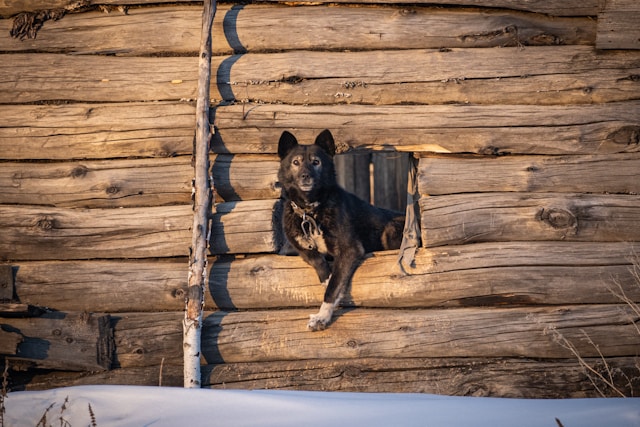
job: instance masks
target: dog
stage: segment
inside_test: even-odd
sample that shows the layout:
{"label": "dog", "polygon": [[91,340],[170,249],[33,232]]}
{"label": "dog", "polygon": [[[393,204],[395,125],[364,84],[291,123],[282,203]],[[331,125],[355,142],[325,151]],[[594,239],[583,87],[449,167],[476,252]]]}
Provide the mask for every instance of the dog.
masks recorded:
{"label": "dog", "polygon": [[295,136],[286,130],[279,139],[278,154],[280,161],[278,179],[282,188],[283,209],[282,222],[284,233],[290,243],[304,260],[314,268],[322,284],[326,286],[323,302],[318,313],[310,316],[308,327],[311,331],[323,330],[330,325],[334,311],[349,285],[354,273],[366,254],[374,251],[398,249],[402,241],[405,218],[403,214],[373,206],[340,187],[337,183],[333,159],[336,150],[333,136],[329,130],[323,130],[312,145],[300,145]]}

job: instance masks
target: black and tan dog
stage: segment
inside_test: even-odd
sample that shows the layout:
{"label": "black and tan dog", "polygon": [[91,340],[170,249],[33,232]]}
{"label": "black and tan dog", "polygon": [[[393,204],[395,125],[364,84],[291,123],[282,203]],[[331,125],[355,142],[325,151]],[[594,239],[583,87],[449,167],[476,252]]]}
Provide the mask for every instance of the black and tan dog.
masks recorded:
{"label": "black and tan dog", "polygon": [[375,207],[339,187],[336,180],[334,164],[335,144],[330,132],[326,130],[318,135],[313,145],[300,145],[295,137],[287,131],[283,132],[279,140],[278,153],[281,160],[278,177],[283,189],[284,205],[283,228],[287,238],[306,262],[315,268],[320,280],[327,287],[319,313],[310,316],[308,326],[312,331],[322,330],[330,324],[334,309],[339,303],[365,253],[399,248],[401,244],[405,217],[399,213]]}

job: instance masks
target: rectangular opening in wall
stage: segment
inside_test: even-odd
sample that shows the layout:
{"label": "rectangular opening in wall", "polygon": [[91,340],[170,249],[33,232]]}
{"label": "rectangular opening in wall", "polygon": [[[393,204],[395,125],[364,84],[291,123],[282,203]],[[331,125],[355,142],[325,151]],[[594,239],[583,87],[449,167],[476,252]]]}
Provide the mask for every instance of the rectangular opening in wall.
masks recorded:
{"label": "rectangular opening in wall", "polygon": [[343,188],[376,206],[401,212],[405,210],[407,199],[407,182],[410,154],[401,152],[371,151],[357,151],[341,154],[335,156],[336,173],[338,182]]}

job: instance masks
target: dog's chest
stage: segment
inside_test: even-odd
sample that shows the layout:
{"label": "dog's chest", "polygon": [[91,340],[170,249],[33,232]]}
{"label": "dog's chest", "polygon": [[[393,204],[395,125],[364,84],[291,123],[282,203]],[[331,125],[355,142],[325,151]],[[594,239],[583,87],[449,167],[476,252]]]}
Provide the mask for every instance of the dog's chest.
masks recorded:
{"label": "dog's chest", "polygon": [[306,213],[292,202],[293,214],[296,215],[298,220],[293,223],[298,225],[296,227],[294,224],[292,236],[301,248],[308,250],[314,250],[324,254],[329,253],[322,228],[314,215]]}
{"label": "dog's chest", "polygon": [[302,232],[296,234],[295,239],[298,244],[303,248],[310,250],[315,250],[323,254],[328,254],[328,249],[324,237],[321,231],[318,229],[307,233]]}

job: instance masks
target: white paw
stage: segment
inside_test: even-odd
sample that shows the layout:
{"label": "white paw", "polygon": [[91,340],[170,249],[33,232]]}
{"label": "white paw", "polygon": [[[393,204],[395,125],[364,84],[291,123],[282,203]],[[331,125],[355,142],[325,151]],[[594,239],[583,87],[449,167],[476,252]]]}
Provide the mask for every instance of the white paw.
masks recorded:
{"label": "white paw", "polygon": [[318,313],[310,316],[310,319],[307,326],[312,331],[316,331],[323,330],[330,324],[333,313],[333,304],[323,302],[320,309]]}

